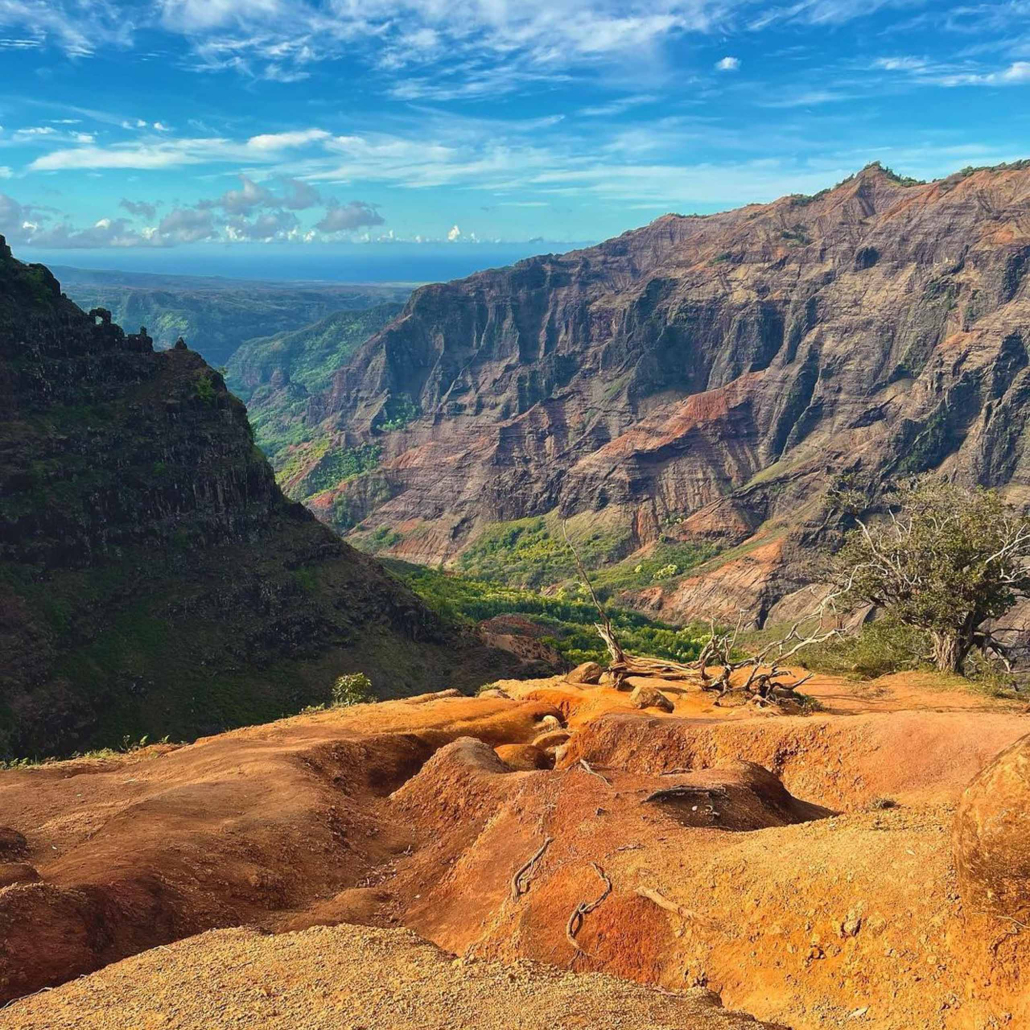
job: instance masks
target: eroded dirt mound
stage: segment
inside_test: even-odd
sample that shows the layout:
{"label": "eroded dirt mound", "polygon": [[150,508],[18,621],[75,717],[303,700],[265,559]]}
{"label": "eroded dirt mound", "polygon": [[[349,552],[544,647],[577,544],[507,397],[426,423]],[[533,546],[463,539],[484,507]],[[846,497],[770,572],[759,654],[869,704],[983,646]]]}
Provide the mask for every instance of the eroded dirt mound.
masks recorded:
{"label": "eroded dirt mound", "polygon": [[214,931],[120,963],[86,979],[22,1001],[0,1014],[0,1027],[21,1030],[140,1030],[157,1026],[171,1030],[220,1030],[244,1026],[253,1030],[445,1030],[546,1030],[602,1027],[613,1030],[778,1030],[773,1025],[724,1011],[706,990],[675,996],[599,974],[579,976],[523,962],[513,966],[456,960],[408,931],[339,926],[269,937],[244,929]]}
{"label": "eroded dirt mound", "polygon": [[555,714],[549,704],[455,699],[355,707],[199,740],[194,746],[97,762],[71,762],[0,775],[0,811],[29,837],[29,858],[46,882],[18,883],[0,890],[0,1002],[62,981],[144,949],[210,928],[252,922],[266,925],[352,887],[411,845],[408,828],[379,821],[378,802],[415,773],[440,746],[469,733],[495,743],[532,740]]}
{"label": "eroded dirt mound", "polygon": [[[1030,720],[1009,707],[904,680],[861,686],[813,680],[825,710],[808,718],[713,707],[711,696],[666,684],[673,714],[633,711],[627,693],[554,679],[509,685],[493,697],[432,697],[317,714],[100,762],[79,762],[0,773],[3,824],[27,839],[20,874],[0,892],[0,988],[8,998],[68,979],[138,951],[214,927],[246,924],[277,933],[346,922],[385,929],[403,926],[464,958],[515,963],[528,959],[579,972],[601,972],[679,992],[699,986],[718,990],[728,1005],[798,1030],[867,1026],[879,1030],[1011,1030],[1030,1015],[1018,1005],[1026,956],[1021,925],[976,916],[976,903],[954,879],[949,843],[955,806],[966,781],[1030,729]],[[559,740],[555,769],[504,760],[546,753],[539,742]],[[323,1003],[336,989],[320,955],[309,988]],[[249,937],[258,965],[280,945]],[[152,1004],[146,980],[139,980],[136,1008]],[[555,1026],[612,1027],[609,1021],[555,1022]],[[401,1027],[414,1010],[399,1007],[391,1025]],[[64,991],[88,991],[91,978]]]}

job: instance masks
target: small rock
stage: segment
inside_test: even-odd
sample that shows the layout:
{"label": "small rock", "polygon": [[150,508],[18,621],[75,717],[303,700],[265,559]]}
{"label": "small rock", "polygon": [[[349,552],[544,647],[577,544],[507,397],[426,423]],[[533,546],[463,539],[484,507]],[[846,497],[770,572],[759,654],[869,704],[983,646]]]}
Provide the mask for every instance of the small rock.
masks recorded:
{"label": "small rock", "polygon": [[674,711],[674,705],[667,697],[654,687],[639,685],[630,694],[629,701],[632,706],[639,709],[655,708],[665,712],[670,713]]}
{"label": "small rock", "polygon": [[852,910],[848,912],[847,916],[841,923],[841,937],[853,937],[857,935],[862,925],[862,919],[859,913]]}
{"label": "small rock", "polygon": [[545,751],[547,748],[554,748],[566,744],[570,738],[571,734],[567,730],[561,729],[553,729],[534,738],[531,745]]}
{"label": "small rock", "polygon": [[571,684],[584,685],[598,685],[604,671],[600,665],[594,662],[587,662],[578,666],[566,675],[565,680]]}

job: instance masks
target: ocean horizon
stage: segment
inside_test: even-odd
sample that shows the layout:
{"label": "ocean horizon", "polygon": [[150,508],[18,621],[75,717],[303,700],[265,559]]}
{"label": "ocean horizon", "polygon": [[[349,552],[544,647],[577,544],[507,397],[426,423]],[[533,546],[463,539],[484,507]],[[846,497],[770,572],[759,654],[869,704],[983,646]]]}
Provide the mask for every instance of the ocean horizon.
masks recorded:
{"label": "ocean horizon", "polygon": [[16,256],[26,261],[67,268],[162,275],[184,275],[281,282],[308,281],[375,283],[389,282],[418,283],[446,281],[464,277],[484,269],[507,266],[525,258],[544,253],[562,253],[592,244],[543,241],[505,244],[390,244],[302,245],[293,244],[243,245],[202,245],[165,248],[46,249],[21,246],[16,248]]}

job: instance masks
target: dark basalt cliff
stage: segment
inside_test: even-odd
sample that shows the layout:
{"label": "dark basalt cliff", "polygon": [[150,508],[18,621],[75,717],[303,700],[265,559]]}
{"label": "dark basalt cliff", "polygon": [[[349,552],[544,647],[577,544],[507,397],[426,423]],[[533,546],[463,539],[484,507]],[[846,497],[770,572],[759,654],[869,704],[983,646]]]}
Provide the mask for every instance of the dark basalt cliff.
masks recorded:
{"label": "dark basalt cliff", "polygon": [[127,335],[102,311],[89,317],[62,295],[58,283],[45,267],[16,262],[0,237],[0,756],[51,754],[148,735],[181,738],[271,717],[326,698],[335,674],[366,670],[382,695],[401,695],[442,686],[477,685],[511,661],[468,640],[451,638],[417,599],[372,561],[341,542],[301,506],[284,498],[251,435],[244,407],[199,355],[183,346],[156,353],[146,333]]}
{"label": "dark basalt cliff", "polygon": [[[539,258],[415,292],[401,317],[365,344],[325,393],[310,400],[307,419],[346,448],[375,442],[380,466],[312,500],[315,510],[340,526],[399,527],[405,539],[393,549],[415,560],[436,561],[461,553],[488,523],[550,512],[616,514],[627,530],[630,550],[667,538],[716,540],[727,550],[699,576],[677,579],[635,599],[681,617],[736,611],[742,603],[761,618],[804,580],[791,556],[816,538],[827,515],[826,492],[844,472],[875,483],[893,475],[939,469],[969,482],[1007,487],[1022,500],[1030,483],[1026,427],[1030,406],[1030,170],[1024,166],[966,172],[929,184],[913,184],[873,165],[831,191],[705,217],[669,216],[589,250]],[[390,415],[401,400],[418,414],[399,430]]]}

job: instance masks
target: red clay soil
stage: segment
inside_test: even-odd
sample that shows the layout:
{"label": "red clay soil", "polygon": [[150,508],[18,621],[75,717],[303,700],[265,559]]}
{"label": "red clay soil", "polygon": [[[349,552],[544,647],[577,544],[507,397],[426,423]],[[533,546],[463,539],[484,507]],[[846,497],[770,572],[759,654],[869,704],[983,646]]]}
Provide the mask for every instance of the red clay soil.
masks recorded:
{"label": "red clay soil", "polygon": [[[951,841],[954,808],[967,781],[1030,728],[1022,710],[918,677],[897,677],[861,687],[823,678],[806,686],[825,709],[805,717],[714,707],[709,695],[656,682],[676,704],[673,715],[634,711],[625,693],[553,680],[501,685],[513,698],[451,698],[424,703],[394,702],[311,715],[134,756],[0,773],[0,823],[25,835],[28,851],[17,858],[25,880],[0,889],[0,997],[11,998],[67,980],[125,956],[214,927],[253,925],[272,932],[343,923],[409,928],[450,952],[492,962],[531,961],[655,984],[670,992],[705,986],[730,1006],[799,1030],[831,1026],[910,1030],[984,1030],[1030,1026],[1029,935],[1001,918],[967,908],[954,876]],[[0,1027],[75,1026],[45,1014],[48,1002],[73,1015],[93,977],[7,1008]],[[252,946],[255,963],[274,961],[264,939],[215,934],[192,941],[182,955],[216,970]],[[552,733],[561,719],[572,738],[549,750],[555,769],[530,769],[523,746]],[[117,988],[147,998],[150,965],[143,964]],[[228,1024],[193,1020],[133,1024],[204,1028]],[[303,975],[294,964],[288,978],[294,991]],[[593,1020],[591,1027],[646,1025]]]}

